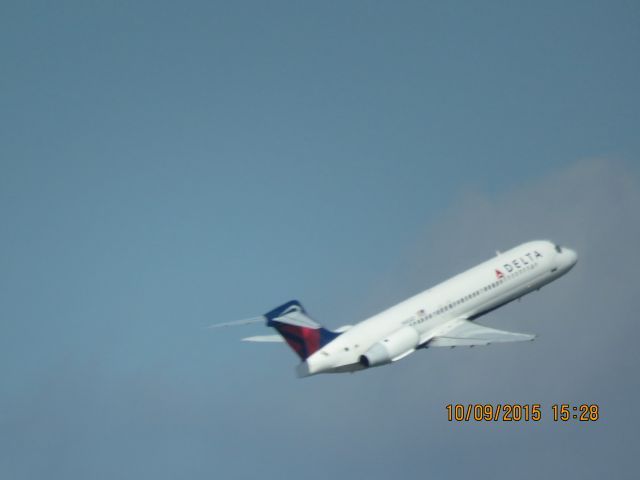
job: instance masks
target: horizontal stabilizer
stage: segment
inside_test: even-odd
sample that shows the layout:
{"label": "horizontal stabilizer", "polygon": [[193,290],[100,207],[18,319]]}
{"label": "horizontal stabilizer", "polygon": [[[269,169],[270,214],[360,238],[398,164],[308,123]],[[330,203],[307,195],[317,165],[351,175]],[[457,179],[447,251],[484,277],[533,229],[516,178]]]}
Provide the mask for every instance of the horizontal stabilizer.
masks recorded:
{"label": "horizontal stabilizer", "polygon": [[268,335],[254,336],[243,338],[242,341],[251,342],[277,342],[281,343],[284,342],[283,336],[275,334],[277,335]]}
{"label": "horizontal stabilizer", "polygon": [[214,324],[205,328],[212,329],[237,326],[252,324],[265,322],[265,316],[260,316],[258,317],[254,317],[246,319],[239,320],[226,322],[222,323]]}
{"label": "horizontal stabilizer", "polygon": [[488,345],[492,343],[529,341],[534,339],[536,335],[509,332],[495,329],[477,324],[463,319],[458,320],[445,330],[438,332],[426,343],[425,347],[440,347],[473,346]]}

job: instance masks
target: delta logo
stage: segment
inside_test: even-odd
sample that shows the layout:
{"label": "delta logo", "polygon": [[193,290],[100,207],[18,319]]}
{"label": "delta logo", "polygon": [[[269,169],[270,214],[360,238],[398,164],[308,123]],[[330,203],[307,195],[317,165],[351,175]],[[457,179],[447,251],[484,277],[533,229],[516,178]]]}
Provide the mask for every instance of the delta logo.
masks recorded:
{"label": "delta logo", "polygon": [[[530,252],[522,256],[507,263],[503,264],[503,268],[507,273],[511,273],[518,269],[525,268],[531,263],[534,263],[537,258],[543,257],[543,255],[535,250],[532,252]],[[498,280],[503,279],[505,274],[499,269],[495,269],[495,275]]]}

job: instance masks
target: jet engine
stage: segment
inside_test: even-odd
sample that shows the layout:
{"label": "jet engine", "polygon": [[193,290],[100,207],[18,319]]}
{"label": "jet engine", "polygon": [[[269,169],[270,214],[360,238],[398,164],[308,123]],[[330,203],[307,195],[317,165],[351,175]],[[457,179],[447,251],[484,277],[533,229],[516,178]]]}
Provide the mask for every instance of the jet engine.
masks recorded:
{"label": "jet engine", "polygon": [[375,344],[360,357],[359,361],[362,366],[366,368],[379,366],[389,363],[413,352],[417,347],[419,343],[419,335],[416,329],[408,326],[405,326]]}

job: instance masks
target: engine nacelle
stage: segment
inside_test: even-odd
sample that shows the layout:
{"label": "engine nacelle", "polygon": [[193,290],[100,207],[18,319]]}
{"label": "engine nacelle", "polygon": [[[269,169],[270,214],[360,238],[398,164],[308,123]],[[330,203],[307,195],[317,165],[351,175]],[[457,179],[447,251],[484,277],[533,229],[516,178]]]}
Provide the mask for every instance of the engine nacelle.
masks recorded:
{"label": "engine nacelle", "polygon": [[419,335],[416,329],[408,326],[405,326],[374,345],[362,355],[360,356],[359,361],[365,368],[383,365],[391,362],[396,359],[412,352],[419,345]]}

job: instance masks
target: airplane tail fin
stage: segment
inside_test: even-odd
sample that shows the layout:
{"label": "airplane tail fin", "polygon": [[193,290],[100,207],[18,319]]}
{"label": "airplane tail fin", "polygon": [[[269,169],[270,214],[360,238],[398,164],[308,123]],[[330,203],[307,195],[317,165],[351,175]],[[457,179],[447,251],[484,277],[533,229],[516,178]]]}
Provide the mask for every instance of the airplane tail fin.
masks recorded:
{"label": "airplane tail fin", "polygon": [[341,334],[324,328],[309,317],[304,308],[298,301],[292,300],[270,311],[264,315],[267,321],[267,326],[275,328],[278,332],[303,361]]}

